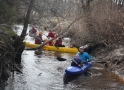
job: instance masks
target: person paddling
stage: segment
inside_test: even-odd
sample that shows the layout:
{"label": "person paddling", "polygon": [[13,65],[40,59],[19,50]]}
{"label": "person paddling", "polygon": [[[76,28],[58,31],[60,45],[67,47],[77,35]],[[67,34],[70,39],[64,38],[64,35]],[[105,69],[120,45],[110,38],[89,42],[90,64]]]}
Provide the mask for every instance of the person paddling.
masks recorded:
{"label": "person paddling", "polygon": [[47,37],[54,38],[55,37],[54,33],[50,30]]}
{"label": "person paddling", "polygon": [[54,45],[57,47],[65,47],[65,45],[62,45],[62,38],[58,38],[55,43]]}
{"label": "person paddling", "polygon": [[29,29],[30,34],[31,33],[36,33],[37,31],[35,27],[33,25],[30,31]]}
{"label": "person paddling", "polygon": [[45,41],[42,40],[42,34],[40,32],[39,35],[35,37],[35,44],[43,44],[41,43]]}
{"label": "person paddling", "polygon": [[76,54],[73,59],[71,63],[71,66],[77,66],[81,67],[82,65],[81,60],[78,54]]}
{"label": "person paddling", "polygon": [[82,64],[86,64],[88,62],[92,61],[92,59],[90,55],[86,52],[84,52],[84,47],[82,45],[79,49],[79,52],[74,56],[72,61],[71,64],[73,66],[78,65],[76,66],[80,66]]}
{"label": "person paddling", "polygon": [[33,25],[30,31],[29,29],[29,36],[34,37],[36,37],[37,33],[37,31],[35,27]]}

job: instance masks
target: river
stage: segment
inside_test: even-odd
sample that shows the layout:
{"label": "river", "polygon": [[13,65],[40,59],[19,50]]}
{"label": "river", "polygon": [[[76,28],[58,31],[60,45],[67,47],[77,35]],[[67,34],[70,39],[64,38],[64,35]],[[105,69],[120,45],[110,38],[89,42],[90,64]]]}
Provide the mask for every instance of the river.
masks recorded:
{"label": "river", "polygon": [[[64,69],[69,65],[74,54],[75,53],[68,53],[49,51],[41,51],[43,52],[39,55],[36,55],[33,50],[24,50],[24,51],[22,55],[22,61],[20,66],[21,68],[22,74],[18,72],[15,71],[11,76],[7,82],[7,84],[5,88],[5,90],[124,90],[124,83],[118,78],[111,73],[104,69],[103,67],[96,63],[93,63],[93,64],[90,69],[90,75],[83,75],[83,74],[75,78],[76,77],[72,78],[71,79],[66,85],[63,80],[64,78]],[[56,55],[59,54],[64,58],[68,60],[65,61],[59,61],[56,59]],[[27,36],[26,39],[27,40],[31,41],[33,44],[33,40],[31,37]]]}

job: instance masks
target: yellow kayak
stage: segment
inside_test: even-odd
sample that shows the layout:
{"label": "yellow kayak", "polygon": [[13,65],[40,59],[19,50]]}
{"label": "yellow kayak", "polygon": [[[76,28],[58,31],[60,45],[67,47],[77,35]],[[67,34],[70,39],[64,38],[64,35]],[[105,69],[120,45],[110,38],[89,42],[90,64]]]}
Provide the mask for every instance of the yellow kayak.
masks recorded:
{"label": "yellow kayak", "polygon": [[[46,45],[45,46],[44,45],[42,49],[45,50],[55,51],[64,52],[73,53],[77,53],[78,51],[78,49],[74,47],[73,48],[67,47],[58,47],[58,48],[54,46],[50,46]],[[32,44],[28,42],[24,42],[26,43],[26,47],[33,48],[35,48],[41,45],[37,44]]]}

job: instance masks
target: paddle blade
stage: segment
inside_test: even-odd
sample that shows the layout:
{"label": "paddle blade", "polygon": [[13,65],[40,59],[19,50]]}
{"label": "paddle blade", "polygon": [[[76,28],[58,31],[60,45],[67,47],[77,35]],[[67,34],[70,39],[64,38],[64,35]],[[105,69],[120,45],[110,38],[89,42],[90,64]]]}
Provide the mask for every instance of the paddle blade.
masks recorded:
{"label": "paddle blade", "polygon": [[66,59],[65,58],[57,57],[57,60],[60,61],[65,61]]}

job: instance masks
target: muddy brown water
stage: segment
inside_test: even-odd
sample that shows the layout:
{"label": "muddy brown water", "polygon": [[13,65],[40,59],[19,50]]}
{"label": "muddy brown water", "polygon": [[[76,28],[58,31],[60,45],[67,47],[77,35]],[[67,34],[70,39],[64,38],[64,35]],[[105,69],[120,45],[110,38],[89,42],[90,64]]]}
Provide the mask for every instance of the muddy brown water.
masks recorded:
{"label": "muddy brown water", "polygon": [[93,64],[90,69],[90,71],[91,75],[83,75],[83,74],[71,80],[66,84],[65,85],[63,81],[64,73],[64,69],[69,65],[74,54],[68,53],[60,53],[58,52],[62,57],[68,59],[65,61],[58,61],[56,58],[56,52],[50,51],[43,51],[41,55],[36,55],[35,56],[34,51],[26,51],[26,49],[23,53],[22,57],[22,61],[21,65],[23,74],[21,74],[17,72],[14,73],[14,76],[11,76],[7,82],[8,83],[6,87],[5,86],[5,90],[102,90],[124,90],[124,83],[123,83],[118,79],[108,72],[102,67],[96,64]]}

